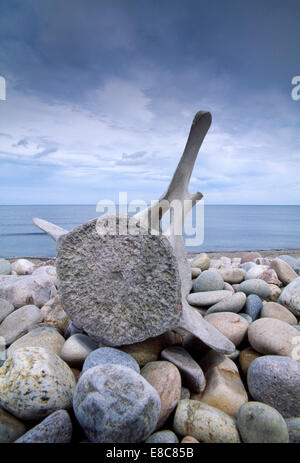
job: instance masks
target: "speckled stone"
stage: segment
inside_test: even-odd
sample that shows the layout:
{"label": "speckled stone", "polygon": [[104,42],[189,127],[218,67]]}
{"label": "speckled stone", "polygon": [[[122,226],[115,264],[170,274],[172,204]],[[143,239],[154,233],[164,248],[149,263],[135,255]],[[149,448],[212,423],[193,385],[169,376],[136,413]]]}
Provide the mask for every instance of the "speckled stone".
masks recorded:
{"label": "speckled stone", "polygon": [[193,292],[203,292],[212,291],[223,290],[224,286],[224,281],[217,271],[213,270],[207,270],[203,272],[196,278],[196,279],[193,285]]}
{"label": "speckled stone", "polygon": [[285,356],[277,356],[265,355],[254,360],[251,364],[248,370],[247,379],[250,394],[256,400],[264,403],[273,407],[286,418],[296,416],[300,416],[300,363],[295,360]]}
{"label": "speckled stone", "polygon": [[163,350],[161,354],[161,358],[168,361],[173,363],[179,370],[181,374],[183,382],[185,383],[189,390],[198,393],[204,390],[206,383],[204,375],[202,370],[198,364],[187,351],[187,350],[180,346],[172,346]]}
{"label": "speckled stone", "polygon": [[236,313],[240,312],[243,308],[245,304],[246,300],[246,296],[245,294],[241,292],[237,292],[227,297],[221,301],[219,303],[215,304],[207,310],[206,315],[211,314],[209,313],[226,312],[232,312]]}
{"label": "speckled stone", "polygon": [[4,299],[0,299],[0,323],[11,313],[15,310],[13,305],[8,301]]}
{"label": "speckled stone", "polygon": [[240,443],[240,437],[235,422],[235,420],[223,412],[202,402],[195,400],[181,400],[178,405],[175,414],[173,425],[175,432],[179,435],[183,436],[190,435],[200,441],[206,443]]}
{"label": "speckled stone", "polygon": [[10,345],[19,338],[26,334],[29,329],[35,325],[41,323],[43,320],[43,316],[39,308],[33,305],[28,305],[16,310],[6,317],[3,321],[0,326],[0,336],[4,337],[6,341],[6,345]]}
{"label": "speckled stone", "polygon": [[300,417],[292,417],[286,419],[286,423],[288,428],[289,436],[290,443],[300,443]]}
{"label": "speckled stone", "polygon": [[54,327],[45,325],[46,326],[40,325],[33,328],[25,335],[18,339],[8,348],[7,353],[8,357],[11,357],[12,353],[18,348],[31,347],[41,347],[51,351],[58,355],[60,355],[63,346],[66,340],[63,337]]}
{"label": "speckled stone", "polygon": [[259,276],[267,270],[267,266],[257,265],[255,265],[248,270],[245,275],[245,280],[254,279],[258,278]]}
{"label": "speckled stone", "polygon": [[244,281],[238,285],[238,291],[244,292],[247,296],[251,294],[255,294],[263,299],[265,299],[269,296],[271,291],[269,286],[265,281],[258,279],[252,279]]}
{"label": "speckled stone", "polygon": [[140,373],[140,368],[138,364],[134,358],[128,354],[118,349],[113,348],[109,347],[101,347],[91,352],[85,360],[82,368],[82,372],[84,372],[88,369],[96,366],[108,364],[119,364],[131,368],[138,373]]}
{"label": "speckled stone", "polygon": [[10,443],[14,442],[17,438],[25,433],[27,429],[24,423],[23,423],[13,416],[4,410],[0,408],[0,443]]}
{"label": "speckled stone", "polygon": [[63,336],[68,326],[69,318],[66,313],[63,309],[58,295],[51,299],[41,308],[41,312],[44,318],[44,323],[53,325]]}
{"label": "speckled stone", "polygon": [[261,311],[261,318],[274,318],[282,321],[287,323],[291,325],[293,325],[297,324],[297,318],[286,308],[280,304],[279,303],[271,302],[267,302],[263,307]]}
{"label": "speckled stone", "polygon": [[173,431],[167,430],[164,430],[156,432],[149,437],[145,440],[145,443],[158,444],[164,443],[168,444],[169,443],[174,444],[179,443],[178,437],[176,435]]}
{"label": "speckled stone", "polygon": [[49,414],[58,409],[69,409],[72,405],[72,398],[75,386],[75,381],[74,376],[67,364],[60,359],[57,355],[50,351],[39,347],[29,347],[16,350],[0,369],[0,406],[22,420],[37,420],[49,415]]}
{"label": "speckled stone", "polygon": [[266,301],[275,302],[277,301],[281,294],[281,290],[278,286],[273,284],[269,284],[270,291],[270,295],[266,298]]}
{"label": "speckled stone", "polygon": [[247,321],[244,318],[237,314],[229,312],[220,312],[207,315],[204,318],[205,320],[214,326],[231,341],[237,346],[240,344],[246,335],[249,326]]}
{"label": "speckled stone", "polygon": [[245,313],[249,315],[251,317],[252,321],[256,320],[260,315],[261,310],[263,306],[263,304],[261,298],[255,294],[249,294],[251,295],[247,296],[245,309]]}
{"label": "speckled stone", "polygon": [[57,410],[46,418],[40,423],[16,440],[15,443],[50,443],[48,444],[57,443],[70,443],[72,436],[72,423],[69,415],[66,410]]}
{"label": "speckled stone", "polygon": [[237,420],[237,425],[243,441],[245,443],[288,443],[289,441],[288,427],[282,415],[274,408],[262,403],[256,402],[249,402],[243,405],[242,405],[238,413]]}
{"label": "speckled stone", "polygon": [[144,366],[141,371],[141,375],[148,381],[159,394],[161,403],[161,408],[159,417],[156,428],[159,429],[166,421],[176,406],[180,399],[181,393],[181,377],[178,368],[170,362],[166,361],[158,361],[154,362],[151,362]]}
{"label": "speckled stone", "polygon": [[139,374],[130,368],[119,365],[103,365],[88,369],[80,378],[75,391],[73,402],[73,406],[76,417],[90,442],[107,443],[128,443],[143,442],[152,434],[156,427],[160,412],[160,399],[156,390]]}
{"label": "speckled stone", "polygon": [[298,337],[300,342],[300,334],[297,330],[287,323],[273,318],[262,318],[257,320],[251,324],[248,330],[248,340],[253,349],[263,354],[272,355],[281,355],[292,356],[295,345],[295,341]]}
{"label": "speckled stone", "polygon": [[180,400],[186,399],[190,399],[191,394],[188,388],[187,388],[183,386],[182,385],[181,390]]}
{"label": "speckled stone", "polygon": [[75,367],[82,367],[83,363],[90,353],[98,347],[97,342],[92,339],[88,336],[84,334],[75,334],[68,338],[64,344],[60,355],[63,360],[70,366]]}
{"label": "speckled stone", "polygon": [[260,279],[264,280],[266,283],[270,284],[274,284],[280,286],[282,286],[282,282],[279,280],[277,275],[274,269],[271,269],[269,268],[258,276],[257,278]]}

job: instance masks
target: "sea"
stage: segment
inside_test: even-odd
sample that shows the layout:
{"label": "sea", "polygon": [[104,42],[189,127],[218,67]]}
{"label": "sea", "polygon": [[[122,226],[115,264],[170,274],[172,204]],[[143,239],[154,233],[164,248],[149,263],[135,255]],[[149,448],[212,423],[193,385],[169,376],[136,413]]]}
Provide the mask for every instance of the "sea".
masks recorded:
{"label": "sea", "polygon": [[[204,236],[203,243],[187,247],[187,251],[192,253],[205,252],[226,252],[235,251],[300,249],[300,206],[264,205],[205,205],[203,226]],[[32,218],[37,217],[51,222],[67,230],[71,230],[80,224],[99,216],[94,205],[27,205],[13,206],[0,206],[0,257],[6,258],[19,257],[55,257],[56,251],[55,242],[32,224]]]}

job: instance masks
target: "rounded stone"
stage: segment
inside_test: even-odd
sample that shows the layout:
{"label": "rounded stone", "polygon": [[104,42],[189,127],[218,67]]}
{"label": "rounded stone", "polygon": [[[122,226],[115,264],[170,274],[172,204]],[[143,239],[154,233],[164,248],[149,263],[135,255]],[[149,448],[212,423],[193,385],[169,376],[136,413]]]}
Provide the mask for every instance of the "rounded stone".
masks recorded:
{"label": "rounded stone", "polygon": [[250,315],[249,315],[245,313],[239,313],[239,315],[245,319],[248,323],[250,325],[253,321]]}
{"label": "rounded stone", "polygon": [[201,253],[195,257],[191,262],[191,267],[195,267],[199,268],[203,271],[207,270],[210,266],[210,260],[209,256],[205,253]]}
{"label": "rounded stone", "polygon": [[169,331],[159,336],[151,338],[141,342],[123,346],[120,347],[120,350],[127,353],[135,359],[140,367],[142,367],[148,363],[158,360],[159,357],[162,350],[168,346],[176,344],[180,344],[182,340],[180,336],[171,331]]}
{"label": "rounded stone", "polygon": [[289,436],[290,443],[300,443],[300,417],[291,417],[293,418],[288,418],[286,419],[286,423],[288,428]]}
{"label": "rounded stone", "polygon": [[246,272],[251,268],[256,266],[256,263],[250,261],[248,262],[242,263],[240,264],[240,268],[242,268]]}
{"label": "rounded stone", "polygon": [[108,364],[117,364],[125,366],[132,369],[138,373],[140,373],[140,368],[138,364],[134,358],[128,354],[118,349],[113,348],[109,347],[102,347],[95,350],[88,355],[84,362],[82,369],[82,373],[88,369],[96,366]]}
{"label": "rounded stone", "polygon": [[256,279],[267,270],[267,266],[255,265],[248,270],[245,276],[245,280],[254,279]]}
{"label": "rounded stone", "polygon": [[183,386],[182,385],[181,390],[180,400],[185,399],[190,399],[191,394],[188,388],[187,388]]}
{"label": "rounded stone", "polygon": [[0,323],[11,313],[14,311],[14,307],[9,301],[0,298]]}
{"label": "rounded stone", "polygon": [[229,312],[220,312],[207,315],[204,318],[205,320],[214,326],[231,341],[237,346],[241,343],[245,336],[249,327],[248,323],[244,318],[237,314]]}
{"label": "rounded stone", "polygon": [[246,376],[250,365],[256,358],[261,357],[261,354],[257,352],[253,349],[251,347],[247,347],[240,352],[239,359],[239,364],[242,371],[245,376]]}
{"label": "rounded stone", "polygon": [[4,337],[7,345],[9,345],[25,334],[33,326],[42,322],[43,320],[43,316],[39,308],[33,305],[28,305],[20,308],[16,310],[6,317],[3,321],[0,326],[0,336]]}
{"label": "rounded stone", "polygon": [[206,270],[199,275],[195,281],[193,285],[193,292],[202,292],[222,290],[224,287],[224,282],[222,278],[217,271],[213,270]]}
{"label": "rounded stone", "polygon": [[4,410],[0,408],[0,443],[11,443],[15,441],[19,437],[24,434],[27,430],[26,426],[20,421],[16,418],[8,413]]}
{"label": "rounded stone", "polygon": [[188,444],[195,444],[200,443],[197,439],[192,436],[185,436],[181,441],[181,443]]}
{"label": "rounded stone", "polygon": [[163,443],[167,444],[169,443],[174,444],[179,443],[178,437],[176,435],[173,431],[165,430],[161,431],[156,432],[149,437],[145,440],[145,443],[157,444],[161,444]]}
{"label": "rounded stone", "polygon": [[198,393],[204,390],[206,383],[203,371],[198,364],[192,357],[183,347],[179,346],[172,346],[163,350],[161,354],[161,358],[168,361],[173,363],[179,370],[181,374],[183,382],[187,385],[188,389],[194,392]]}
{"label": "rounded stone", "polygon": [[215,304],[209,308],[206,312],[207,315],[211,313],[224,312],[232,312],[236,313],[240,312],[243,308],[245,304],[246,300],[246,296],[245,294],[241,292],[237,292],[227,297],[216,304]]}
{"label": "rounded stone", "polygon": [[235,284],[239,283],[244,280],[245,275],[246,273],[244,269],[240,268],[234,268],[230,267],[228,268],[224,268],[218,269],[218,272],[224,281],[231,284]]}
{"label": "rounded stone", "polygon": [[260,315],[261,310],[263,306],[261,298],[255,294],[249,294],[251,295],[247,296],[246,302],[245,313],[249,315],[251,317],[252,321],[256,320]]}
{"label": "rounded stone", "polygon": [[289,284],[284,288],[278,300],[279,303],[287,307],[296,317],[300,317],[300,277],[298,277],[295,279]]}
{"label": "rounded stone", "polygon": [[282,321],[272,318],[262,318],[257,320],[251,324],[248,330],[248,340],[253,349],[260,353],[270,355],[276,355],[283,356],[281,355],[292,356],[298,339],[300,344],[300,333],[292,326]]}
{"label": "rounded stone", "polygon": [[246,253],[242,258],[241,262],[242,264],[247,262],[251,262],[258,258],[260,258],[262,257],[260,253],[255,251],[251,251],[251,252]]}
{"label": "rounded stone", "polygon": [[191,305],[199,307],[205,307],[213,305],[219,302],[225,298],[231,296],[233,292],[226,290],[218,290],[216,291],[212,291],[202,292],[192,293],[187,296],[187,300]]}
{"label": "rounded stone", "polygon": [[243,441],[245,443],[288,443],[289,441],[288,427],[282,415],[274,408],[262,403],[256,402],[248,402],[241,406],[238,413],[237,420],[237,425]]}
{"label": "rounded stone", "polygon": [[291,256],[287,255],[282,255],[278,256],[278,258],[284,261],[299,275],[300,275],[300,261],[297,259]]}
{"label": "rounded stone", "polygon": [[300,363],[295,360],[285,356],[279,356],[265,355],[254,360],[251,364],[248,370],[247,379],[250,394],[256,400],[264,403],[273,407],[281,413],[285,418],[288,417],[300,416]]}
{"label": "rounded stone", "polygon": [[175,432],[179,435],[184,436],[189,435],[204,443],[240,443],[240,437],[234,419],[223,412],[202,402],[195,400],[181,400],[178,405],[175,414],[173,425]]}
{"label": "rounded stone", "polygon": [[69,365],[73,367],[81,367],[88,356],[91,352],[95,350],[98,346],[97,342],[92,339],[87,335],[78,333],[73,335],[66,340],[62,348],[60,355],[63,360]]}
{"label": "rounded stone", "polygon": [[235,418],[241,405],[248,401],[248,396],[240,377],[238,369],[235,363],[230,359],[228,357],[218,353],[219,354],[209,354],[201,361],[206,363],[206,368],[205,375],[207,384],[203,394],[192,394],[190,398],[200,401],[218,409]]}
{"label": "rounded stone", "polygon": [[276,258],[272,260],[270,265],[272,269],[274,269],[276,272],[280,281],[285,285],[287,285],[297,278],[299,276],[298,275],[287,262],[278,258]]}
{"label": "rounded stone", "polygon": [[161,405],[159,396],[155,389],[140,375],[130,368],[119,365],[103,365],[88,369],[80,378],[75,391],[73,405],[76,417],[90,442],[103,443],[131,443],[144,441],[152,434],[156,427],[160,412]]}
{"label": "rounded stone", "polygon": [[44,318],[44,323],[52,325],[63,335],[65,333],[69,323],[69,318],[66,313],[63,309],[58,295],[51,299],[41,308],[41,312]]}
{"label": "rounded stone", "polygon": [[196,267],[197,268],[191,268],[191,275],[192,279],[197,278],[201,273],[201,269]]}
{"label": "rounded stone", "polygon": [[9,261],[1,258],[0,261],[0,275],[8,275],[10,274],[12,269],[11,270],[11,265]]}
{"label": "rounded stone", "polygon": [[293,325],[297,324],[297,318],[286,308],[280,304],[273,302],[267,302],[263,307],[261,313],[261,317],[274,318],[282,321],[288,323],[288,324]]}
{"label": "rounded stone", "polygon": [[26,259],[19,259],[13,263],[11,267],[12,269],[12,271],[16,272],[17,275],[27,275],[32,274],[32,273],[34,270],[34,264]]}
{"label": "rounded stone", "polygon": [[72,398],[75,386],[75,381],[74,376],[67,364],[60,359],[57,355],[50,351],[39,347],[29,347],[16,350],[0,369],[0,406],[7,410],[18,418],[25,420],[37,420],[46,416],[58,409],[67,409],[72,407]]}
{"label": "rounded stone", "polygon": [[270,295],[266,298],[266,301],[270,301],[273,302],[277,301],[281,294],[281,290],[278,286],[273,284],[269,284],[270,291]]}
{"label": "rounded stone", "polygon": [[53,352],[58,355],[60,355],[63,346],[65,342],[65,340],[61,334],[53,327],[45,325],[46,326],[41,325],[37,327],[32,329],[25,335],[18,339],[8,348],[7,353],[8,357],[11,357],[12,353],[18,348],[33,347],[41,347],[45,349]]}
{"label": "rounded stone", "polygon": [[140,374],[152,385],[159,395],[161,403],[161,408],[159,418],[157,424],[157,429],[159,429],[166,421],[176,406],[180,399],[181,393],[181,377],[178,368],[170,362],[166,361],[158,361],[154,362],[151,362],[144,366]]}
{"label": "rounded stone", "polygon": [[269,286],[265,281],[258,279],[251,279],[243,282],[239,284],[238,289],[238,291],[244,292],[247,296],[251,294],[255,294],[263,299],[265,299],[269,296],[271,291]]}
{"label": "rounded stone", "polygon": [[15,441],[15,443],[50,443],[48,444],[57,443],[70,443],[72,438],[72,423],[69,415],[66,410],[57,410],[46,418],[40,423],[31,429]]}
{"label": "rounded stone", "polygon": [[258,279],[262,279],[263,280],[267,283],[270,284],[274,284],[280,286],[282,286],[282,282],[279,280],[275,270],[269,268],[258,276]]}

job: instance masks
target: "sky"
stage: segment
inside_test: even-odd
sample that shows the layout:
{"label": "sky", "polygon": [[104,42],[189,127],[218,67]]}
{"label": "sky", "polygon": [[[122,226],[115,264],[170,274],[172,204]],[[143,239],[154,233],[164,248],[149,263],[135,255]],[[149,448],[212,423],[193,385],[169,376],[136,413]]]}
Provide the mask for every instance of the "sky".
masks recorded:
{"label": "sky", "polygon": [[300,0],[118,0],[0,0],[0,75],[6,80],[6,100],[0,100],[0,204],[93,204],[106,199],[117,201],[119,192],[127,192],[128,199],[155,200],[165,191],[183,151],[194,115],[199,110],[211,111],[212,124],[201,147],[190,182],[190,192],[202,191],[206,204],[275,204],[300,205],[300,100],[292,99],[292,78],[300,75]]}

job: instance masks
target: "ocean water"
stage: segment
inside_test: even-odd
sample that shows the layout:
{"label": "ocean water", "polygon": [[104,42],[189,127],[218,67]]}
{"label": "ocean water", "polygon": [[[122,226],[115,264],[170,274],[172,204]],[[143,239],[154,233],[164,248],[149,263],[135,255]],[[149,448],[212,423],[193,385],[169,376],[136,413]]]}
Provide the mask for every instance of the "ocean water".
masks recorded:
{"label": "ocean water", "polygon": [[[209,252],[286,249],[300,249],[300,206],[243,206],[206,205],[204,211],[204,243],[200,246],[187,247],[188,252]],[[0,206],[0,257],[55,257],[55,243],[48,236],[32,225],[32,218],[39,217],[54,223],[69,231],[82,223],[98,216],[95,205],[32,205],[28,206]]]}

